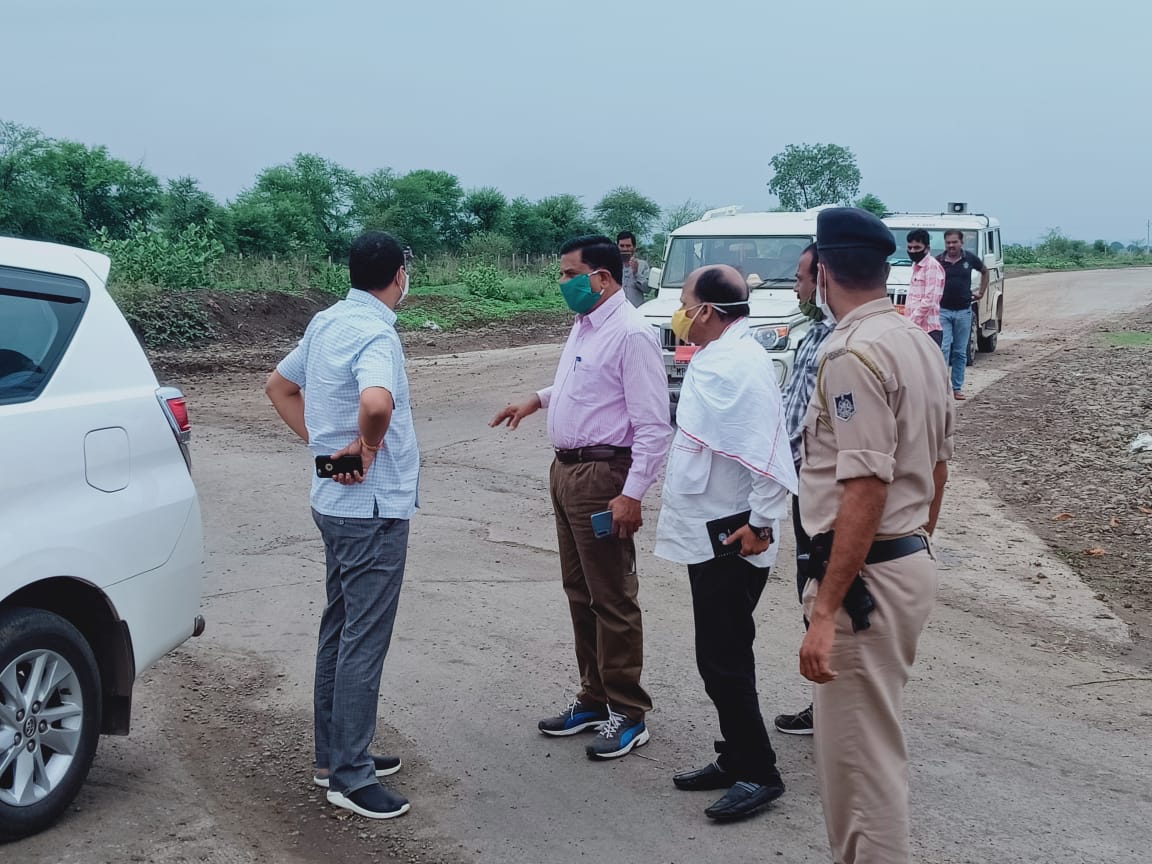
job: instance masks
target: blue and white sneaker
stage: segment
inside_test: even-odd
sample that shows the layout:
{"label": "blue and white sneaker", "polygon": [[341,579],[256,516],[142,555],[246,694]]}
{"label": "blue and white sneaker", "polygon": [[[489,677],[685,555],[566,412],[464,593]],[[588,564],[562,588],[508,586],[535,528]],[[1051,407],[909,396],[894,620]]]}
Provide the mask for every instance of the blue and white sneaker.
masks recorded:
{"label": "blue and white sneaker", "polygon": [[609,719],[601,725],[596,740],[585,748],[589,759],[610,759],[624,756],[633,749],[649,742],[650,736],[643,720],[634,721],[609,709]]}
{"label": "blue and white sneaker", "polygon": [[594,709],[590,706],[584,706],[577,697],[558,715],[540,720],[538,726],[539,730],[544,734],[551,736],[567,736],[574,735],[589,729],[597,729],[609,719],[609,711],[605,708]]}

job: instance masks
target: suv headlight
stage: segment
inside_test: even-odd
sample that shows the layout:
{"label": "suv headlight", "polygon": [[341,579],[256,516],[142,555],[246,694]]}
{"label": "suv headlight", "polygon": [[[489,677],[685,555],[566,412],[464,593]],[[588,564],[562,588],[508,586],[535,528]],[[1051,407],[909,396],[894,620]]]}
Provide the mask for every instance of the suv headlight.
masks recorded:
{"label": "suv headlight", "polygon": [[757,342],[767,351],[780,351],[788,349],[790,328],[786,325],[780,326],[760,326],[752,329],[753,335]]}

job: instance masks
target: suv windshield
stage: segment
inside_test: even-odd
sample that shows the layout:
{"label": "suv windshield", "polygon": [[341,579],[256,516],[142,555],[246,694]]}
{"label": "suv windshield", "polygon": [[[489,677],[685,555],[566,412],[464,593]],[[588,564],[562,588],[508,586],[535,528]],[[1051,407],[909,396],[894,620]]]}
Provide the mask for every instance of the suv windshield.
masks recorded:
{"label": "suv windshield", "polygon": [[[888,262],[894,265],[911,265],[912,261],[907,254],[907,234],[915,228],[889,226],[897,245],[895,253],[889,257]],[[930,249],[931,255],[938,256],[945,251],[944,233],[946,229],[934,229],[927,229],[931,239]],[[978,240],[980,232],[978,229],[968,229],[963,231],[964,249],[969,252],[978,255]]]}
{"label": "suv windshield", "polygon": [[752,237],[674,237],[670,246],[661,286],[665,288],[677,288],[682,286],[688,274],[702,266],[714,264],[728,264],[734,267],[746,278],[754,274],[766,285],[790,285],[794,283],[797,265],[803,250],[813,241],[810,235],[794,236]]}

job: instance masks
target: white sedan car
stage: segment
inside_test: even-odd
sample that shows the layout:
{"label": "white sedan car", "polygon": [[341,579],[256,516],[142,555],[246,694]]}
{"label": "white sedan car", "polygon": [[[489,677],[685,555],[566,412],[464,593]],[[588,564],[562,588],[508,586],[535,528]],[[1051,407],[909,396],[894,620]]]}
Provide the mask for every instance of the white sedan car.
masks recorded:
{"label": "white sedan car", "polygon": [[101,254],[71,247],[0,237],[0,838],[11,839],[40,831],[56,820],[78,792],[92,763],[100,734],[128,734],[134,681],[145,668],[205,627],[199,613],[203,554],[201,516],[188,453],[190,427],[184,397],[177,389],[160,387],[142,348],[105,287],[111,261]]}

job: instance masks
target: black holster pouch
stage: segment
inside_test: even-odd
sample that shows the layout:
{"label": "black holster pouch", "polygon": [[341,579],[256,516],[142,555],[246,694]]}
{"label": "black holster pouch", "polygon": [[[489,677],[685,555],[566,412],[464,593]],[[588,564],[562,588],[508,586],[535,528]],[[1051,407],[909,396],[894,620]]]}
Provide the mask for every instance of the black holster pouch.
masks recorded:
{"label": "black holster pouch", "polygon": [[[857,573],[843,601],[843,606],[852,621],[854,633],[870,628],[869,616],[876,607],[872,596],[861,574]],[[808,576],[820,582],[824,577],[829,561],[832,548],[834,532],[832,531],[811,537],[812,550],[808,570]]]}

